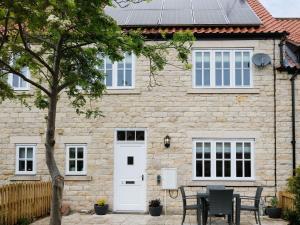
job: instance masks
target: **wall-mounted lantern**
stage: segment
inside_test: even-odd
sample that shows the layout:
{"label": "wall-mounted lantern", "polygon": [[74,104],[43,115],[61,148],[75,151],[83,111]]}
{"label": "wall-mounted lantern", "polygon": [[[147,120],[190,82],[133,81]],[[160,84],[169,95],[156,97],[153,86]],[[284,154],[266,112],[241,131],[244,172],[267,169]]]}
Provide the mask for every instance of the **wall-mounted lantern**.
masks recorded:
{"label": "wall-mounted lantern", "polygon": [[164,144],[166,148],[169,148],[170,146],[170,140],[171,140],[170,136],[167,135],[164,139]]}

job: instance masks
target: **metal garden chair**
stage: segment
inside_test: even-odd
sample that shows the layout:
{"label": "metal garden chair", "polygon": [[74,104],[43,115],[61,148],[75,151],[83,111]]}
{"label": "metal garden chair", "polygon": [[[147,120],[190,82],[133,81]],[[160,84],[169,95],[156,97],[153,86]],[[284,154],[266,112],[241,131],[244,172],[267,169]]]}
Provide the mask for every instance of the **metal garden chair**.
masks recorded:
{"label": "metal garden chair", "polygon": [[260,217],[259,208],[261,198],[262,190],[263,192],[263,187],[257,187],[256,193],[254,197],[248,196],[240,196],[242,202],[243,198],[245,200],[252,200],[254,204],[252,206],[250,205],[241,205],[240,210],[243,211],[250,211],[254,212],[255,218],[257,224],[261,225]]}
{"label": "metal garden chair", "polygon": [[233,200],[233,189],[227,189],[222,190],[210,189],[209,193],[208,202],[209,202],[208,213],[209,219],[211,225],[211,217],[217,215],[227,215],[228,217],[228,221],[230,225],[232,224],[233,212],[233,206],[232,208]]}
{"label": "metal garden chair", "polygon": [[188,195],[188,197],[185,193],[184,186],[179,187],[179,188],[181,192],[183,205],[183,216],[181,225],[183,225],[184,221],[185,221],[186,213],[187,210],[196,210],[197,216],[197,220],[198,224],[200,224],[199,221],[201,221],[201,206],[200,202],[199,204],[188,205],[187,202],[188,199],[197,199],[197,195]]}

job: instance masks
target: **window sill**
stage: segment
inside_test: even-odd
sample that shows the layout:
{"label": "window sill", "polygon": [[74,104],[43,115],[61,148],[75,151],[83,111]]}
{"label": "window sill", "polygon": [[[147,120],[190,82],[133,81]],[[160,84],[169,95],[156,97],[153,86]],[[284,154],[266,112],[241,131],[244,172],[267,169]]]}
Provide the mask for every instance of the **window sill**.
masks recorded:
{"label": "window sill", "polygon": [[249,178],[245,179],[235,178],[222,179],[214,178],[193,178],[192,181],[199,181],[216,182],[235,182],[252,183],[256,181],[256,179],[254,178]]}
{"label": "window sill", "polygon": [[92,176],[80,175],[77,176],[73,175],[66,175],[65,177],[64,175],[64,180],[67,181],[90,181],[92,180]]}
{"label": "window sill", "polygon": [[40,176],[32,175],[17,175],[13,176],[11,179],[10,177],[10,181],[40,181],[41,179],[41,177]]}
{"label": "window sill", "polygon": [[257,88],[194,88],[187,91],[187,94],[259,94],[259,89]]}
{"label": "window sill", "polygon": [[103,94],[106,95],[140,95],[141,93],[141,92],[136,90],[130,89],[107,89],[105,93]]}

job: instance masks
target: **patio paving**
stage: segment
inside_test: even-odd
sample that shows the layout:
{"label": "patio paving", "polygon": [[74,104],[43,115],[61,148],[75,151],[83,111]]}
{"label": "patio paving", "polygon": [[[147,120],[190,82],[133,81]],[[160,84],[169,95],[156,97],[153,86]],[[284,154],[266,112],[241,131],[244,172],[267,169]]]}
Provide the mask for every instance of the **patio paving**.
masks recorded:
{"label": "patio paving", "polygon": [[[63,218],[63,225],[97,225],[101,224],[110,225],[181,225],[181,215],[171,215],[156,217],[152,217],[149,215],[127,214],[108,214],[103,216],[93,215],[86,215],[75,213],[70,215]],[[279,219],[271,219],[266,217],[262,217],[262,225],[287,225],[287,222]],[[240,217],[242,218],[241,225],[256,225],[255,220],[253,216],[249,214],[244,214]],[[196,225],[195,215],[187,215],[184,225]],[[49,224],[49,217],[33,222],[32,225],[45,225]],[[224,220],[217,218],[213,218],[212,223],[214,225],[223,225],[228,224]]]}

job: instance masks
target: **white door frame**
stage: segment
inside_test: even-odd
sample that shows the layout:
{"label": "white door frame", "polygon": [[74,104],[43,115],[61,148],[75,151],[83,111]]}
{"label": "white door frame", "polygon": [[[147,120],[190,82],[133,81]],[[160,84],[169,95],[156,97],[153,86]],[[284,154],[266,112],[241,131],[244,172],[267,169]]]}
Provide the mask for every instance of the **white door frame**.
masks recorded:
{"label": "white door frame", "polygon": [[[119,212],[121,211],[117,209],[117,200],[118,200],[116,195],[118,186],[118,180],[116,175],[117,165],[116,167],[117,147],[120,146],[133,146],[131,145],[138,146],[143,146],[145,149],[145,170],[143,176],[144,174],[144,182],[143,187],[145,191],[145,198],[143,209],[137,212],[146,212],[147,210],[146,206],[147,200],[147,172],[146,174],[147,168],[147,132],[146,128],[116,128],[114,132],[114,148],[113,152],[114,156],[114,166],[113,177],[114,175],[113,182],[113,211]],[[134,142],[130,142],[118,143],[117,140],[117,131],[119,131],[120,130],[126,130],[124,131],[137,130],[144,131],[144,141],[142,142],[137,142],[139,141]],[[133,211],[129,210],[127,210],[131,212]]]}

